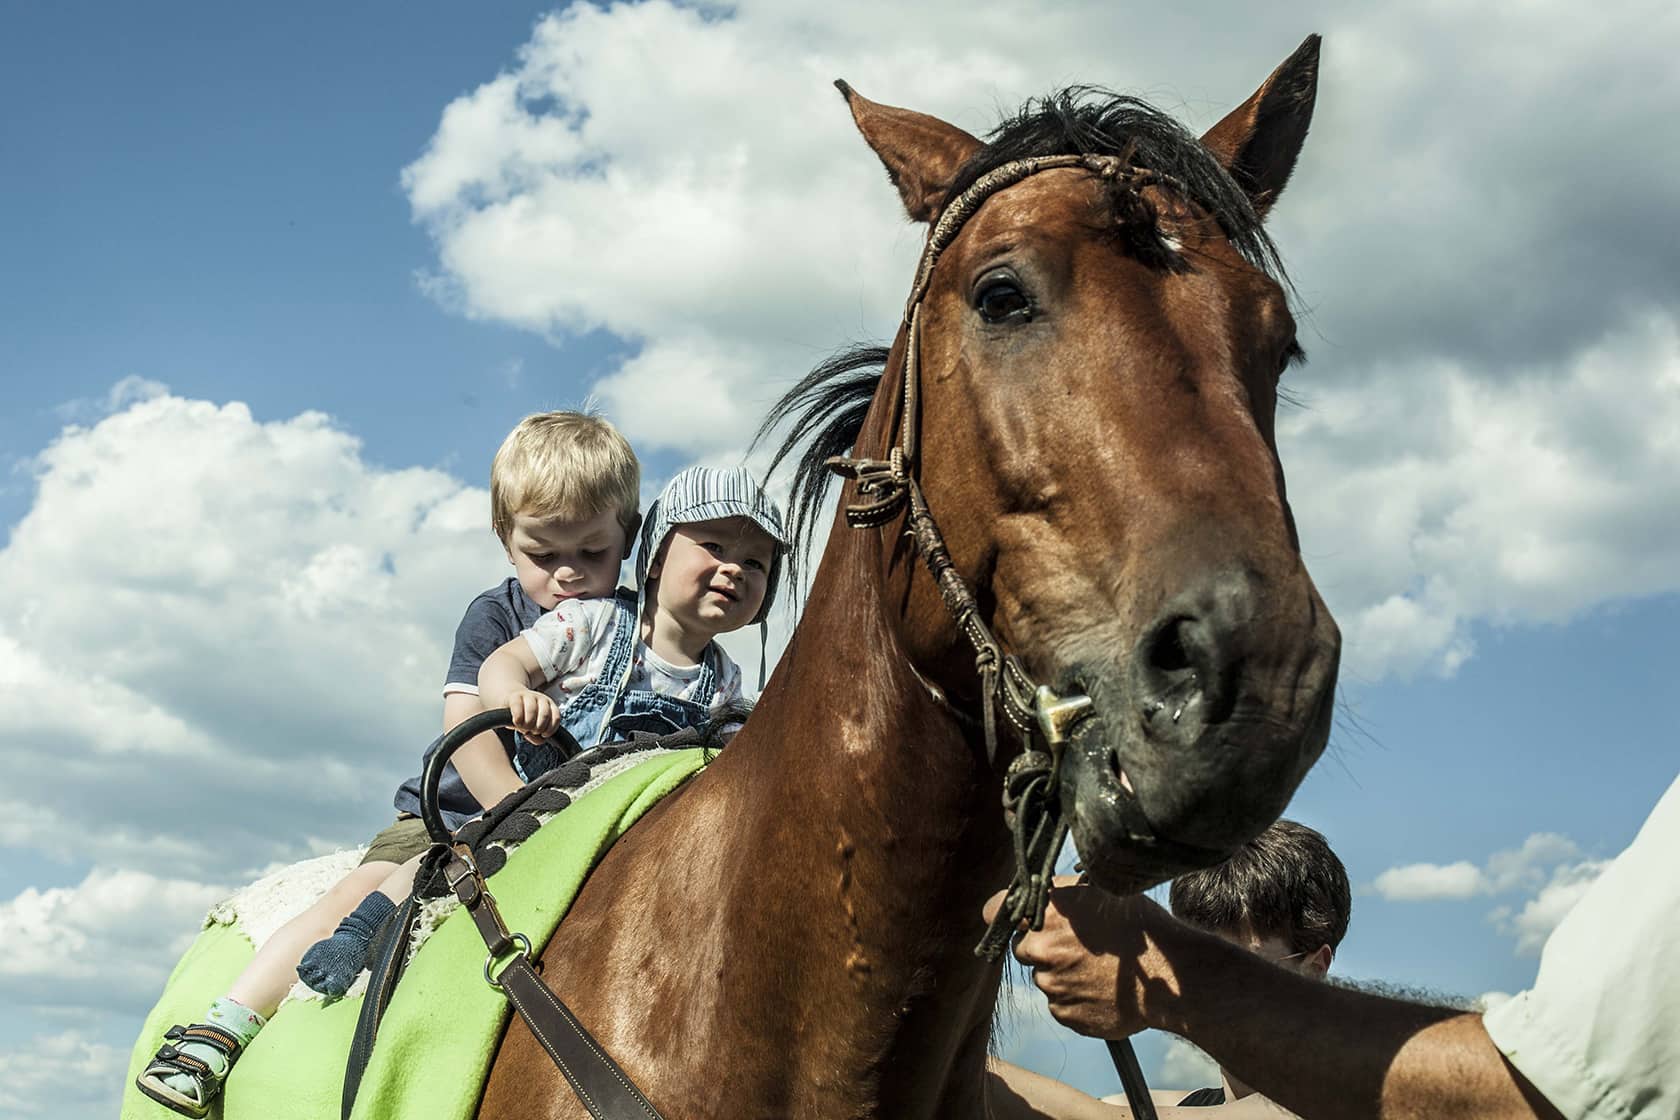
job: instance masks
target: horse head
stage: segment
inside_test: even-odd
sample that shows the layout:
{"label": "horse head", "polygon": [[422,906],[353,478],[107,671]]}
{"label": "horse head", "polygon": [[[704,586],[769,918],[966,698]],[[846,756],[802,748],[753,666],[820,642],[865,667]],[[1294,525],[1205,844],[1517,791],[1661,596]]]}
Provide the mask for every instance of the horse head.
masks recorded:
{"label": "horse head", "polygon": [[[976,613],[1034,680],[1093,701],[1065,744],[1059,796],[1087,869],[1097,883],[1128,893],[1221,858],[1276,818],[1328,740],[1340,635],[1303,564],[1274,438],[1279,378],[1301,355],[1281,271],[1261,223],[1291,173],[1315,104],[1318,40],[1311,37],[1247,101],[1199,139],[1133,99],[1074,89],[1031,104],[984,142],[932,116],[873,103],[839,82],[859,129],[886,167],[911,219],[934,224],[907,320],[856,446],[873,455],[909,439],[909,460],[957,573],[974,591]],[[916,672],[971,714],[983,704],[972,658],[932,579],[915,577],[908,546],[886,546],[884,579],[899,603],[899,639]],[[1070,154],[1088,158],[1044,165],[1020,162]],[[854,482],[842,502],[868,503]]]}

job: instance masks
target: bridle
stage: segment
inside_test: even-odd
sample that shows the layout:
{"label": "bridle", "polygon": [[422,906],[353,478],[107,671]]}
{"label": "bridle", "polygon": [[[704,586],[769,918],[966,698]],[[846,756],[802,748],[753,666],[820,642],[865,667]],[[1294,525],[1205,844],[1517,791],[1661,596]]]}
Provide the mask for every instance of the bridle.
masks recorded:
{"label": "bridle", "polygon": [[[988,762],[995,765],[998,756],[997,711],[1022,739],[1023,750],[1006,768],[1003,797],[1006,823],[1012,836],[1016,867],[1003,904],[974,953],[993,961],[1023,924],[1035,931],[1043,926],[1056,860],[1069,829],[1061,814],[1059,780],[1066,743],[1074,725],[1091,713],[1092,699],[1083,693],[1060,694],[1032,678],[1015,655],[1007,652],[982,619],[974,594],[954,563],[918,480],[920,340],[923,304],[940,256],[989,197],[1041,171],[1080,167],[1136,193],[1149,186],[1165,186],[1186,199],[1191,193],[1179,179],[1132,165],[1125,157],[1108,155],[1057,155],[1022,159],[1004,164],[980,177],[942,210],[929,232],[904,313],[903,395],[886,459],[834,456],[826,466],[857,484],[857,499],[844,508],[847,524],[856,529],[880,528],[904,514],[905,534],[922,557],[956,626],[974,649]],[[1154,1115],[1135,1056],[1125,1042],[1110,1046],[1116,1065],[1141,1117]]]}
{"label": "bridle", "polygon": [[887,459],[837,456],[826,461],[831,470],[857,483],[858,499],[844,508],[847,524],[856,529],[881,528],[903,513],[906,535],[923,558],[954,623],[973,648],[981,688],[980,704],[988,761],[995,765],[998,756],[997,711],[1014,729],[1026,749],[1007,767],[1004,796],[1006,815],[1016,840],[1017,866],[1004,908],[976,951],[992,960],[1022,920],[1041,929],[1055,860],[1066,832],[1056,797],[1063,752],[1072,726],[1091,712],[1092,700],[1082,693],[1061,694],[1032,678],[1015,655],[1007,653],[981,617],[973,591],[955,566],[918,480],[920,341],[923,304],[940,256],[990,196],[1045,170],[1079,167],[1134,191],[1160,184],[1188,196],[1183,182],[1112,155],[1055,155],[1027,158],[1004,164],[980,177],[942,210],[929,232],[903,318],[906,333],[902,399]]}
{"label": "bridle", "polygon": [[957,572],[917,479],[921,311],[938,259],[990,196],[1042,171],[1078,166],[1135,191],[1156,184],[1186,190],[1179,180],[1128,164],[1123,157],[1104,155],[1059,155],[1018,159],[986,173],[943,209],[929,233],[902,320],[906,330],[902,404],[895,426],[896,439],[886,459],[835,456],[826,461],[831,470],[858,483],[859,500],[845,507],[846,522],[853,528],[879,528],[907,509],[906,534],[923,557],[957,626],[975,649],[975,666],[981,680],[983,721],[989,761],[996,762],[997,744],[995,713],[998,709],[1024,739],[1040,732],[1058,759],[1067,728],[1089,707],[1089,698],[1073,694],[1065,698],[1034,682],[1014,656],[1006,652],[979,616],[977,603],[961,574]]}

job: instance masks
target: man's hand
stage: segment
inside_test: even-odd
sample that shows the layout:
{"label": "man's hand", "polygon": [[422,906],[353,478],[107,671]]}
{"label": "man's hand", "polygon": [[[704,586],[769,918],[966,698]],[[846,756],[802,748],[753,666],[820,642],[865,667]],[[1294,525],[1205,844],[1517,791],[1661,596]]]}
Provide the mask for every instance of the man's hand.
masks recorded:
{"label": "man's hand", "polygon": [[[1170,969],[1156,947],[1159,936],[1172,922],[1157,904],[1141,896],[1121,898],[1068,877],[1059,877],[1051,894],[1043,929],[1020,936],[1014,950],[1017,960],[1031,969],[1036,986],[1046,995],[1051,1013],[1062,1024],[1082,1034],[1107,1039],[1125,1038],[1152,1024],[1147,1012],[1151,997],[1177,988]],[[989,922],[1004,898],[1001,892],[987,902],[983,914]]]}
{"label": "man's hand", "polygon": [[506,704],[511,713],[511,725],[534,743],[542,743],[560,726],[560,711],[554,701],[545,694],[528,689],[521,689],[509,694]]}

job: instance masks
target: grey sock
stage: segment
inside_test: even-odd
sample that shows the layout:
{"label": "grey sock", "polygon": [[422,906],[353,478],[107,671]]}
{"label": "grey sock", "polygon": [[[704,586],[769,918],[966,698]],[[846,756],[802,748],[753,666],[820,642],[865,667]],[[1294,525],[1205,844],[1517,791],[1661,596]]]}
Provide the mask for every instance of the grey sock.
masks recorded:
{"label": "grey sock", "polygon": [[397,907],[383,892],[375,891],[366,897],[338,926],[332,936],[316,943],[304,955],[297,969],[300,979],[312,989],[324,995],[343,996],[366,966],[373,938]]}

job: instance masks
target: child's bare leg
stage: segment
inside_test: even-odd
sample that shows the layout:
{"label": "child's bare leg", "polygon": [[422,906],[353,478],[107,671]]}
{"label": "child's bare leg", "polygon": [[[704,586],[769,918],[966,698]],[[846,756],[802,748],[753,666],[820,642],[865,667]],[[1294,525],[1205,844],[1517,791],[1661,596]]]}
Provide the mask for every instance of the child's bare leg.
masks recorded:
{"label": "child's bare leg", "polygon": [[[299,959],[307,946],[326,934],[399,866],[388,861],[374,861],[352,870],[312,905],[274,933],[235,980],[226,996],[213,1002],[190,1034],[177,1040],[173,1048],[167,1044],[137,1079],[137,1084],[147,1096],[186,1116],[204,1116],[236,1057],[266,1023],[296,979]],[[178,1061],[167,1058],[172,1048],[186,1056]]]}
{"label": "child's bare leg", "polygon": [[400,905],[412,892],[414,880],[424,852],[391,869],[388,875],[379,885],[378,890],[394,903]]}
{"label": "child's bare leg", "polygon": [[359,866],[346,875],[315,903],[276,931],[230,987],[228,997],[266,1017],[271,1016],[298,978],[297,966],[308,948],[331,934],[336,927],[372,891],[378,888],[399,866],[388,862],[376,861]]}
{"label": "child's bare leg", "polygon": [[[367,964],[373,937],[399,904],[409,896],[423,852],[395,867],[374,890],[370,891],[330,934],[308,948],[296,966],[296,974],[314,990],[329,995],[343,995]],[[380,865],[391,869],[391,863]]]}

